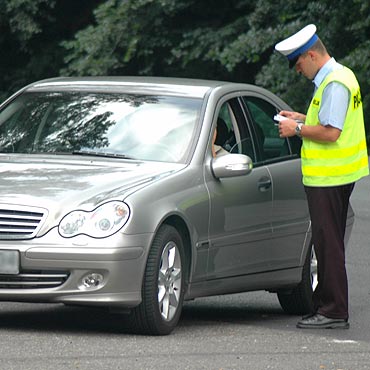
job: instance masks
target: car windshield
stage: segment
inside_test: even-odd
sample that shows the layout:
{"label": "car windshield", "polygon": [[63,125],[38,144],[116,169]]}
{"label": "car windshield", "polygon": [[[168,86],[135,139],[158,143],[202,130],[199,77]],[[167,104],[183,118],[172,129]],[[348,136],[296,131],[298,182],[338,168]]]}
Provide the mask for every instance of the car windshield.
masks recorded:
{"label": "car windshield", "polygon": [[27,92],[19,96],[0,111],[0,153],[68,153],[124,157],[142,160],[165,161],[183,163],[188,156],[196,130],[202,99],[183,97],[91,92],[81,91],[73,91],[47,92]]}

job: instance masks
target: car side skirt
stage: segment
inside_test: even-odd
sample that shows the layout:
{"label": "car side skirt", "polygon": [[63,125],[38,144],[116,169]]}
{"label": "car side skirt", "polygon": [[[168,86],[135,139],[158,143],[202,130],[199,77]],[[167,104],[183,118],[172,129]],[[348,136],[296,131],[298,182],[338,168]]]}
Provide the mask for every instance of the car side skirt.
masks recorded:
{"label": "car side skirt", "polygon": [[185,300],[190,300],[195,298],[216,295],[237,293],[261,290],[273,291],[286,288],[291,288],[299,284],[302,278],[302,271],[303,267],[298,267],[285,270],[280,270],[240,276],[231,277],[227,278],[210,280],[189,284],[185,297]]}

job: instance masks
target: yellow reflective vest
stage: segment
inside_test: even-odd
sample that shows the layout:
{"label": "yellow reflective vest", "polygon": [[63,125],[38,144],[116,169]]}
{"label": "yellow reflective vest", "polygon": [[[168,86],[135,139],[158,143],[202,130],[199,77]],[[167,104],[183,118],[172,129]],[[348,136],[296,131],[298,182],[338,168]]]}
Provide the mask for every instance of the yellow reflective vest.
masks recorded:
{"label": "yellow reflective vest", "polygon": [[317,142],[304,137],[301,152],[303,180],[303,184],[307,186],[337,186],[352,183],[369,174],[368,159],[363,115],[362,102],[359,85],[355,76],[350,69],[344,67],[341,69],[335,70],[328,74],[317,90],[310,104],[307,114],[305,124],[308,125],[319,125],[319,112],[322,100],[323,91],[328,84],[334,81],[339,82],[346,86],[350,92],[350,100],[348,109],[342,132],[340,136],[336,142]]}

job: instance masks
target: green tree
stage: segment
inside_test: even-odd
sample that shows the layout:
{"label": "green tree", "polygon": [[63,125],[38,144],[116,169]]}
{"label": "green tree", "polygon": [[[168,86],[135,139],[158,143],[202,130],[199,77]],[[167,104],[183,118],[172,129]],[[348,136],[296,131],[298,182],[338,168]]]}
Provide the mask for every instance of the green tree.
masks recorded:
{"label": "green tree", "polygon": [[[95,11],[96,23],[77,33],[76,38],[63,44],[69,50],[66,59],[67,66],[63,69],[62,74],[87,74],[91,75],[114,74],[127,74],[180,76],[210,78],[230,78],[230,73],[217,55],[247,27],[246,17],[253,9],[254,0],[220,0],[213,6],[209,1],[187,0],[108,0]],[[240,71],[252,81],[252,77],[249,72]]]}
{"label": "green tree", "polygon": [[93,21],[92,11],[101,0],[81,0],[77,1],[71,0],[0,0],[0,46],[2,51],[0,61],[0,99],[3,100],[16,90],[32,81],[53,76],[57,76],[64,63],[65,50],[60,44],[62,40],[72,38],[78,29],[84,28]]}

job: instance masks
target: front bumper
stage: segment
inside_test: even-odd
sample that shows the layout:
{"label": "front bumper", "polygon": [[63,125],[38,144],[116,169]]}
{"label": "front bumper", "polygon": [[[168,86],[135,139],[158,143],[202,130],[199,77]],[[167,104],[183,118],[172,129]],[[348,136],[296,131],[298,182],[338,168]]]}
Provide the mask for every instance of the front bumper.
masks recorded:
{"label": "front bumper", "polygon": [[[103,306],[119,308],[129,308],[138,305],[141,301],[141,287],[149,248],[153,234],[126,235],[119,233],[105,239],[95,239],[85,236],[68,239],[61,238],[56,230],[52,230],[46,235],[40,238],[23,241],[8,241],[0,240],[0,250],[18,250],[20,258],[20,274],[14,275],[0,274],[0,301],[35,302],[49,302],[95,306]],[[85,278],[92,274],[99,274],[102,278],[98,285],[88,287],[83,284]]]}

